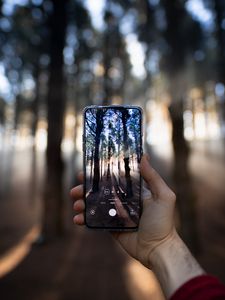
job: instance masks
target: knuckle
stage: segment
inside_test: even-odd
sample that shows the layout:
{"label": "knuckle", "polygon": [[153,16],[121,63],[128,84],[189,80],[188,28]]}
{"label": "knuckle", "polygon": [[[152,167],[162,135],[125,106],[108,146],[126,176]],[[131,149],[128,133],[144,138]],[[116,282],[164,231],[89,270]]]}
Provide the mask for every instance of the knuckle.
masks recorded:
{"label": "knuckle", "polygon": [[170,189],[169,195],[168,195],[171,202],[175,203],[176,201],[176,194],[171,190]]}

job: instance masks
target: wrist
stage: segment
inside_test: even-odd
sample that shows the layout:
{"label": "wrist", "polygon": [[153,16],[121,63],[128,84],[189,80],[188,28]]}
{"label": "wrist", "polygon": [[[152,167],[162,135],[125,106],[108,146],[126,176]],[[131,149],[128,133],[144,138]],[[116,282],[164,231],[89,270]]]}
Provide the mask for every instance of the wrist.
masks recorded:
{"label": "wrist", "polygon": [[175,228],[173,228],[169,234],[162,240],[156,243],[149,253],[148,258],[148,265],[150,269],[154,268],[155,263],[157,262],[158,258],[159,257],[163,256],[163,257],[168,255],[169,254],[169,250],[171,247],[171,245],[177,244],[180,238]]}
{"label": "wrist", "polygon": [[192,278],[205,273],[204,271],[192,255],[187,247],[174,229],[165,239],[152,250],[149,256],[149,262],[151,265],[152,270],[156,275],[161,285],[166,297],[170,297],[179,287]]}

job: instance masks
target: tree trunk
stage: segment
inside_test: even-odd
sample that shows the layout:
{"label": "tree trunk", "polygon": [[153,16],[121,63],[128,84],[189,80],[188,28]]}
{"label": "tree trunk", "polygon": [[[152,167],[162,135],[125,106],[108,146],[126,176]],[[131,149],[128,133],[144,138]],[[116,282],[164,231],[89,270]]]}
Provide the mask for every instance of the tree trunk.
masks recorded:
{"label": "tree trunk", "polygon": [[216,16],[215,20],[216,24],[216,35],[218,43],[218,48],[219,46],[217,58],[218,57],[217,65],[219,81],[221,81],[224,85],[225,83],[225,37],[224,30],[222,27],[222,23],[224,19],[224,14],[225,6],[222,0],[215,0],[214,3],[215,3],[214,7],[215,11],[215,16]]}
{"label": "tree trunk", "polygon": [[107,178],[108,180],[111,176],[111,172],[110,169],[111,165],[110,167],[110,162],[112,154],[112,141],[110,136],[109,135],[108,146],[108,161],[107,174]]}
{"label": "tree trunk", "polygon": [[96,114],[96,127],[95,138],[95,142],[94,161],[94,173],[92,191],[94,192],[98,192],[99,190],[100,169],[99,162],[99,151],[100,141],[100,137],[103,127],[103,112],[100,110],[98,110]]}
{"label": "tree trunk", "polygon": [[124,161],[125,169],[126,187],[126,193],[128,198],[133,196],[132,186],[132,182],[130,174],[130,168],[129,163],[130,165],[129,152],[128,140],[127,125],[127,120],[129,117],[127,110],[124,109],[122,112],[122,120],[123,128],[124,136],[123,134],[124,152]]}
{"label": "tree trunk", "polygon": [[118,165],[117,163],[118,171],[118,183],[120,184],[121,167],[120,157],[122,156],[120,154],[121,150],[121,133],[120,122],[117,124],[119,124],[118,131]]}
{"label": "tree trunk", "polygon": [[[224,1],[219,0],[215,0],[214,3],[215,14],[216,18],[215,17],[216,29],[216,35],[218,43],[217,65],[218,79],[218,81],[223,83],[225,86],[225,37],[224,28],[222,27],[222,23],[224,19],[225,7]],[[224,121],[225,119],[225,104],[223,104],[222,111],[222,117]]]}
{"label": "tree trunk", "polygon": [[[36,80],[35,96],[34,100],[32,104],[32,109],[33,117],[31,127],[31,132],[33,137],[35,138],[36,133],[37,129],[38,121],[39,105],[40,101],[40,84],[39,78],[40,74],[40,70],[38,66],[36,66],[35,78]],[[34,145],[33,149],[35,150],[35,142]]]}
{"label": "tree trunk", "polygon": [[64,116],[65,100],[63,88],[63,84],[64,80],[63,75],[63,50],[65,41],[66,23],[66,9],[67,1],[61,1],[53,0],[53,11],[51,17],[50,15],[49,23],[51,35],[51,40],[50,53],[51,61],[49,69],[49,86],[47,102],[48,112],[48,127],[47,150],[46,182],[44,208],[43,231],[44,236],[49,237],[56,234],[62,234],[64,225],[63,222],[63,184],[62,180],[63,172],[63,161],[61,151],[61,144],[63,136],[63,120]]}
{"label": "tree trunk", "polygon": [[196,211],[195,207],[196,203],[196,196],[193,190],[190,173],[189,174],[188,162],[190,151],[189,146],[184,138],[183,106],[183,101],[177,101],[172,104],[169,109],[170,114],[172,123],[172,139],[174,154],[174,163],[173,176],[174,178],[177,197],[177,203],[178,209],[180,216],[181,222],[181,226],[179,229],[182,236],[193,252],[197,253],[199,251],[199,247],[197,238],[196,223]]}
{"label": "tree trunk", "polygon": [[16,97],[15,106],[14,121],[14,130],[17,130],[18,128],[19,123],[20,115],[22,111],[22,100],[21,95],[19,95]]}
{"label": "tree trunk", "polygon": [[109,104],[111,101],[112,93],[111,88],[111,84],[109,76],[109,71],[111,64],[111,58],[109,53],[110,51],[110,39],[109,30],[106,30],[104,37],[103,60],[104,69],[103,88],[103,95],[104,93],[103,100],[103,105],[109,105]]}
{"label": "tree trunk", "polygon": [[94,149],[92,149],[91,156],[91,167],[90,178],[90,182],[92,182],[93,172],[93,167],[94,153]]}

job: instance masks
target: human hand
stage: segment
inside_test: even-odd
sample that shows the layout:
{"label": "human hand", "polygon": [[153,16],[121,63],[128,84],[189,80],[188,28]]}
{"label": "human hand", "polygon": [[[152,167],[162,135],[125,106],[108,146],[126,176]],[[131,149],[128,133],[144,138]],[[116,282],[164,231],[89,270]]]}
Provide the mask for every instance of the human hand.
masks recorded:
{"label": "human hand", "polygon": [[[149,162],[147,155],[143,155],[140,166],[141,174],[147,185],[147,189],[143,187],[143,210],[140,221],[138,231],[132,232],[119,232],[113,233],[114,236],[125,250],[133,257],[149,268],[151,267],[151,253],[162,244],[170,239],[172,239],[175,231],[174,226],[174,217],[175,195],[159,175],[152,167]],[[83,198],[83,185],[79,185],[71,190],[71,195],[74,201],[74,210],[78,213],[74,218],[74,223],[80,225],[84,225],[84,214],[85,204]]]}

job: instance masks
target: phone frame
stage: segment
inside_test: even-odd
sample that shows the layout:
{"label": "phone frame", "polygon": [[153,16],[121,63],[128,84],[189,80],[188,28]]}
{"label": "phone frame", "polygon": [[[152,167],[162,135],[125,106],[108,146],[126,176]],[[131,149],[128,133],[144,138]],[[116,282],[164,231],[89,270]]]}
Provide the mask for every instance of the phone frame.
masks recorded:
{"label": "phone frame", "polygon": [[[85,207],[84,216],[84,221],[87,228],[95,230],[108,231],[120,231],[118,232],[127,231],[137,231],[138,229],[138,225],[134,227],[122,227],[92,226],[88,225],[86,221],[87,208],[86,203],[87,205],[86,196],[86,151],[85,130],[85,121],[86,111],[90,109],[117,109],[115,108],[122,109],[122,108],[129,109],[138,109],[140,112],[141,119],[140,120],[140,154],[142,158],[143,152],[143,110],[141,107],[134,105],[90,105],[92,106],[88,106],[83,109],[83,133],[82,137],[83,141],[82,140],[83,150],[83,163],[84,183],[83,182]],[[140,204],[139,222],[141,216],[143,207],[142,200],[142,178],[140,173],[140,185],[139,206]]]}

